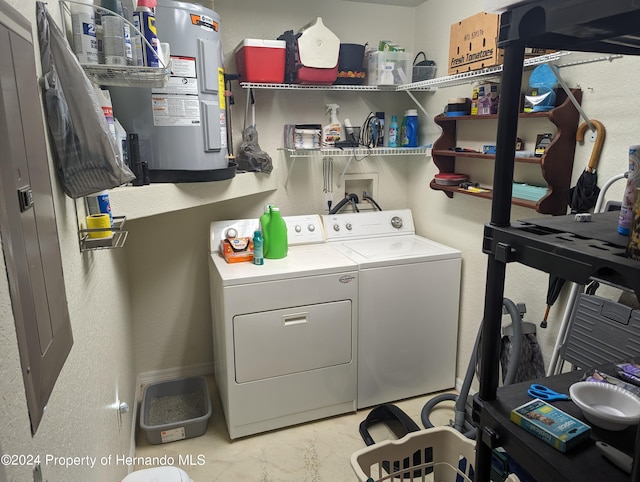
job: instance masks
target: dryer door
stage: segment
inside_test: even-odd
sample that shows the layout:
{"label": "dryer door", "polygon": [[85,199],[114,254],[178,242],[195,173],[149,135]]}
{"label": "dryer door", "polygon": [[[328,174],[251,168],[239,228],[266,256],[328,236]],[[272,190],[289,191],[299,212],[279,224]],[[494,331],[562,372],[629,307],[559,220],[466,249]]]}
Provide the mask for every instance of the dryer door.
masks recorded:
{"label": "dryer door", "polygon": [[352,359],[352,333],[351,300],[339,301],[235,316],[233,321],[236,383],[241,383],[333,366],[350,363]]}

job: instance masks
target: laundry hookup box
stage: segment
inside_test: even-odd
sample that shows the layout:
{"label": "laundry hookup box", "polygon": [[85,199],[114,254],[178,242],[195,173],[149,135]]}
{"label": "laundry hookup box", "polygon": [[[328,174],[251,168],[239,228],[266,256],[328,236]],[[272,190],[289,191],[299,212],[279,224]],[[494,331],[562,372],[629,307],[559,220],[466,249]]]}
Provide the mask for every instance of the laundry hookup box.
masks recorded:
{"label": "laundry hookup box", "polygon": [[283,83],[285,74],[286,41],[282,40],[244,39],[235,49],[236,66],[241,82],[264,83]]}

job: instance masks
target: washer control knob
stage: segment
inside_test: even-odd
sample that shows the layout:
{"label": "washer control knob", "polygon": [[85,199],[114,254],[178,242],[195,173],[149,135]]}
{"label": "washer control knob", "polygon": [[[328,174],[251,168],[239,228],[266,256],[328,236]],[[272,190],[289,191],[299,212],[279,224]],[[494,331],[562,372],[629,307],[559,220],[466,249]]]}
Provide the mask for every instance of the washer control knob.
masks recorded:
{"label": "washer control knob", "polygon": [[295,225],[295,232],[299,233],[303,230],[302,229],[300,225]]}
{"label": "washer control knob", "polygon": [[403,224],[402,218],[398,216],[394,216],[391,220],[391,224],[395,229],[399,229],[402,228]]}
{"label": "washer control knob", "polygon": [[340,226],[338,224],[334,224],[333,227],[334,231],[338,232],[339,230],[340,232]]}
{"label": "washer control knob", "polygon": [[310,224],[308,225],[308,229],[310,232],[314,232],[316,228],[314,224]]}
{"label": "washer control knob", "polygon": [[347,223],[345,227],[346,227],[346,229],[350,231],[351,229],[352,231],[352,225],[351,223]]}

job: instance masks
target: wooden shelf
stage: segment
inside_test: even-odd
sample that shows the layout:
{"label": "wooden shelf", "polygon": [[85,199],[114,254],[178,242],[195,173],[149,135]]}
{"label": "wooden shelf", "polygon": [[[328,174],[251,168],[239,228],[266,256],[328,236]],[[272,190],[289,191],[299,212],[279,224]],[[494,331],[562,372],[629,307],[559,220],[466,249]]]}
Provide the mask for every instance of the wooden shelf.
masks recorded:
{"label": "wooden shelf", "polygon": [[[493,199],[493,193],[491,189],[485,188],[490,192],[474,192],[455,186],[448,186],[435,183],[435,181],[430,181],[430,189],[442,191],[449,197],[452,198],[454,193],[472,196],[487,199]],[[514,197],[512,199],[512,204],[523,207],[533,209],[537,209],[538,202],[528,200]]]}
{"label": "wooden shelf", "polygon": [[[512,198],[512,204],[533,209],[542,214],[562,215],[566,214],[568,205],[566,195],[570,187],[576,141],[576,133],[580,114],[563,91],[558,91],[558,106],[548,112],[520,113],[518,119],[546,119],[556,126],[557,133],[541,157],[513,157],[513,163],[521,163],[536,164],[540,166],[542,176],[548,185],[548,193],[537,202],[516,198]],[[459,122],[484,122],[497,119],[499,115],[470,116],[451,116],[439,115],[434,118],[435,123],[442,128],[442,135],[433,143],[432,158],[440,173],[456,173],[456,159],[461,158],[485,160],[495,160],[497,156],[475,152],[458,152],[454,150],[457,146],[457,127]],[[460,189],[456,186],[443,186],[431,181],[430,188],[442,191],[451,199],[454,193],[460,193],[488,199],[492,199],[492,193],[475,193]],[[573,90],[574,97],[580,102],[583,94],[580,90]]]}
{"label": "wooden shelf", "polygon": [[[432,150],[432,155],[437,155],[443,157],[450,157],[473,158],[481,159],[494,160],[496,156],[493,154],[484,154],[480,152],[458,152],[450,150]],[[525,163],[538,164],[542,164],[542,157],[518,157],[514,157],[514,162]]]}

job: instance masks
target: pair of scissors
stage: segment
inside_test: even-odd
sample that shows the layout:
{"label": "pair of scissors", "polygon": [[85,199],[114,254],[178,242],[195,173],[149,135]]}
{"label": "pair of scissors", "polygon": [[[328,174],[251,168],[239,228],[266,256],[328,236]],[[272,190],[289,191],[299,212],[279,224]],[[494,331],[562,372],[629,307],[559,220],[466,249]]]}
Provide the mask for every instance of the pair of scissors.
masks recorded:
{"label": "pair of scissors", "polygon": [[545,401],[570,400],[570,396],[556,392],[543,385],[536,384],[532,384],[528,390],[528,394],[532,397],[541,399]]}

